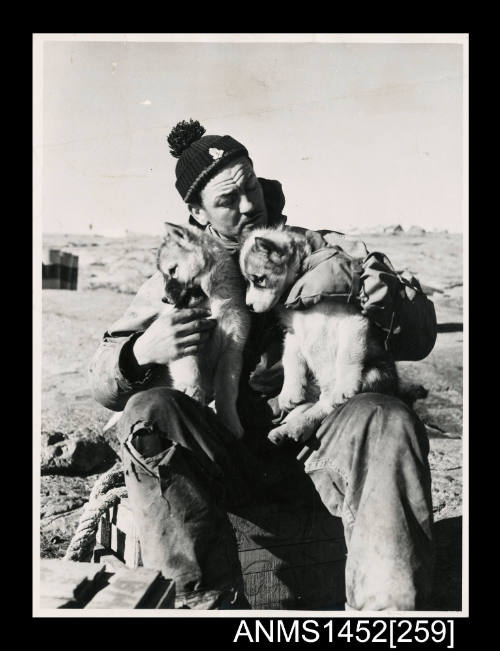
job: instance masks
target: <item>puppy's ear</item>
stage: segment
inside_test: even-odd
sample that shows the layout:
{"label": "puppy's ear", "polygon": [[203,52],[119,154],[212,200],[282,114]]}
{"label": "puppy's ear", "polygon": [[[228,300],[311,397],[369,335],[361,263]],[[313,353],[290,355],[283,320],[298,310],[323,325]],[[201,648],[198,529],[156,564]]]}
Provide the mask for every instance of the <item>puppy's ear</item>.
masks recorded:
{"label": "puppy's ear", "polygon": [[164,241],[175,242],[180,247],[191,251],[198,241],[192,230],[188,227],[182,225],[165,222],[164,225]]}
{"label": "puppy's ear", "polygon": [[164,222],[164,232],[166,236],[170,236],[179,239],[187,239],[188,235],[188,231],[184,226],[177,224],[166,222]]}
{"label": "puppy's ear", "polygon": [[256,236],[254,241],[256,249],[265,253],[270,256],[272,254],[276,254],[280,257],[283,257],[285,254],[285,250],[276,243],[270,239],[258,236]]}

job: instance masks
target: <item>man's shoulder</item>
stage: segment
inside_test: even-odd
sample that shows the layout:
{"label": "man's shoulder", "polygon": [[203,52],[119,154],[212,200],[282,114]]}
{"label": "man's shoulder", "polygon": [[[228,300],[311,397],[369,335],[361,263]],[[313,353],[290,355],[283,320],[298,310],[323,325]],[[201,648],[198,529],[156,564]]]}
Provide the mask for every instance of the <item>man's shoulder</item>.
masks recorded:
{"label": "man's shoulder", "polygon": [[325,246],[338,246],[349,255],[355,258],[364,258],[368,253],[368,249],[363,241],[354,239],[339,231],[323,229],[319,230],[312,230],[307,228],[296,226],[286,226],[290,230],[304,234],[313,246],[313,251]]}
{"label": "man's shoulder", "polygon": [[123,316],[119,320],[115,321],[108,331],[111,334],[121,332],[135,332],[144,330],[149,326],[151,322],[157,318],[164,306],[162,299],[164,292],[164,282],[162,273],[157,271],[148,279],[142,284]]}
{"label": "man's shoulder", "polygon": [[369,253],[366,244],[361,240],[351,238],[343,233],[335,231],[321,230],[316,232],[319,232],[328,245],[333,245],[341,247],[348,255],[357,258],[364,258]]}

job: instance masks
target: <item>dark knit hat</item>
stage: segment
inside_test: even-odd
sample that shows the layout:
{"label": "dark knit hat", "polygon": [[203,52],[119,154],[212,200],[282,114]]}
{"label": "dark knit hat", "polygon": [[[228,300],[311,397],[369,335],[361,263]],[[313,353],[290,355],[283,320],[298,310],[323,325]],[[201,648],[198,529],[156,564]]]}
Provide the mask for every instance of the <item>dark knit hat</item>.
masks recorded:
{"label": "dark knit hat", "polygon": [[175,185],[183,200],[187,203],[197,192],[201,190],[211,177],[231,160],[243,156],[248,156],[248,151],[243,145],[230,136],[204,135],[206,129],[197,121],[190,120],[188,121],[181,121],[172,129],[167,139],[170,146],[170,151],[173,156],[179,159],[175,167],[176,179]]}

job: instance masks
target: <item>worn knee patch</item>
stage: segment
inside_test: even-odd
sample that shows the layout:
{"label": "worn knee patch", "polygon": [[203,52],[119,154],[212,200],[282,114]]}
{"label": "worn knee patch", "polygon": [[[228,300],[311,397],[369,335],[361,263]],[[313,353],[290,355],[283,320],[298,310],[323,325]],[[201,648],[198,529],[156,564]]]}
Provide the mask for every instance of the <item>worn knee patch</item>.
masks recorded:
{"label": "worn knee patch", "polygon": [[139,423],[134,428],[128,440],[138,453],[145,458],[149,458],[157,455],[165,451],[171,447],[172,443],[168,438],[154,428],[154,426],[148,423]]}

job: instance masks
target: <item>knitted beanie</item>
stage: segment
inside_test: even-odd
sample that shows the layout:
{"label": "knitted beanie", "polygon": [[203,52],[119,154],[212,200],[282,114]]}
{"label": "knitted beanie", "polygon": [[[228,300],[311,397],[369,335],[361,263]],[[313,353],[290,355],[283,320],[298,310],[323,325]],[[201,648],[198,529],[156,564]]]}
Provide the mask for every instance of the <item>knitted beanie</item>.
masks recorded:
{"label": "knitted beanie", "polygon": [[178,159],[175,170],[176,178],[175,186],[185,202],[189,202],[195,193],[201,190],[212,176],[231,160],[243,156],[248,156],[248,151],[243,145],[230,136],[208,135],[204,136],[205,130],[198,121],[181,121],[172,129],[167,139],[170,146],[170,153]]}

